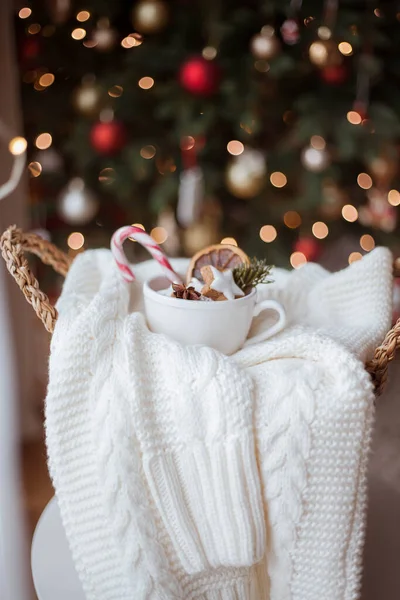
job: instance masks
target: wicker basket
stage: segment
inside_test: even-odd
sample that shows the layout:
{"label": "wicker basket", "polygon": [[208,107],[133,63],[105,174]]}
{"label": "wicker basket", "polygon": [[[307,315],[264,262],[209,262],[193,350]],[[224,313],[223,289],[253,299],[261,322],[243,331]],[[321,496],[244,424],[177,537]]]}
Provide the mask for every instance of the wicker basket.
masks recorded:
{"label": "wicker basket", "polygon": [[[72,259],[54,245],[34,233],[25,233],[14,226],[10,226],[3,234],[0,240],[0,248],[8,269],[23,293],[26,299],[30,303],[48,331],[53,332],[57,318],[57,310],[49,301],[48,297],[40,290],[38,282],[29,267],[25,254],[26,251],[37,255],[44,263],[52,266],[55,271],[65,277],[69,269]],[[396,351],[400,345],[400,318],[386,335],[382,344],[375,350],[374,357],[367,363],[366,368],[371,375],[374,383],[376,395],[380,395],[385,385],[387,379],[389,363],[394,359]]]}

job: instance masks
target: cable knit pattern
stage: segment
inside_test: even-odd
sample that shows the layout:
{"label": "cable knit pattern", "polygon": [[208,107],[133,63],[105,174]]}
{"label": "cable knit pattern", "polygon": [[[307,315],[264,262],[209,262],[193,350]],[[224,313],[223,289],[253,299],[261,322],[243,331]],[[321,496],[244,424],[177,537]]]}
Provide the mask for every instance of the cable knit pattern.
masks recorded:
{"label": "cable knit pattern", "polygon": [[[205,347],[185,347],[148,331],[140,311],[142,305],[141,282],[158,271],[153,261],[137,266],[138,282],[130,286],[120,280],[109,251],[88,251],[75,258],[58,304],[59,316],[51,346],[49,391],[46,403],[46,429],[49,465],[73,557],[88,600],[321,600],[355,600],[358,596],[364,524],[366,467],[373,416],[373,390],[362,361],[370,351],[371,339],[377,344],[387,331],[391,300],[389,259],[386,250],[378,249],[356,264],[332,277],[319,267],[310,265],[292,274],[277,271],[276,283],[259,291],[285,303],[290,325],[286,331],[268,342],[247,347],[229,358]],[[254,329],[268,326],[268,314],[260,316]],[[174,261],[174,269],[184,270],[185,260]]]}

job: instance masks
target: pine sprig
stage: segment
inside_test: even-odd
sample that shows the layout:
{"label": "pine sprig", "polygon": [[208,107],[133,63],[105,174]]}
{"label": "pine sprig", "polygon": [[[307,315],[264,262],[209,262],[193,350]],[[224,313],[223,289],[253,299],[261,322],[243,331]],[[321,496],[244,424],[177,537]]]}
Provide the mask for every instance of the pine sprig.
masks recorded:
{"label": "pine sprig", "polygon": [[268,277],[273,266],[267,264],[265,259],[252,258],[249,265],[244,263],[233,269],[233,277],[236,284],[245,292],[254,287],[260,284],[265,284],[273,282]]}

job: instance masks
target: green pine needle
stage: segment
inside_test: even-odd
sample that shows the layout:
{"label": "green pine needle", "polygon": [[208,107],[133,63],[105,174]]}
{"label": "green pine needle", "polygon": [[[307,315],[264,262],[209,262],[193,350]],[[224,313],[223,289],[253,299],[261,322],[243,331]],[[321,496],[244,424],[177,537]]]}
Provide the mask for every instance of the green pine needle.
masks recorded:
{"label": "green pine needle", "polygon": [[273,282],[268,277],[273,266],[267,264],[265,259],[252,258],[249,265],[244,263],[233,269],[233,275],[235,283],[245,292],[254,287],[260,284],[265,284]]}

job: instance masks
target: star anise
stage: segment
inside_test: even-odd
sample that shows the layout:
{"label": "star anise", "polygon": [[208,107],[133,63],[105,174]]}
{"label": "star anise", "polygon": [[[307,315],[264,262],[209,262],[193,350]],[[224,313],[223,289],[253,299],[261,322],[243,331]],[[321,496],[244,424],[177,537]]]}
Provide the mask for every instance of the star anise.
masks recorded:
{"label": "star anise", "polygon": [[182,284],[172,284],[173,293],[176,298],[188,300],[200,300],[201,294],[195,290],[192,286],[187,287],[186,285]]}

